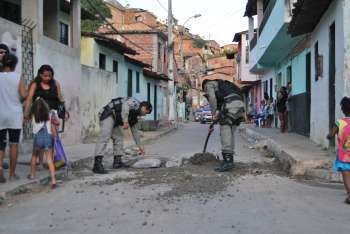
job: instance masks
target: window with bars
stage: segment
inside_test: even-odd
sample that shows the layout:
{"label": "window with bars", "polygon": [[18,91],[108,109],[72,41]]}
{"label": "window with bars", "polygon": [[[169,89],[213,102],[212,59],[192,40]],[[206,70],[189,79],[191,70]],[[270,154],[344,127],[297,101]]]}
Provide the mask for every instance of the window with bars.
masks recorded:
{"label": "window with bars", "polygon": [[317,41],[314,46],[314,63],[315,77],[315,81],[318,81],[319,79],[319,50],[318,41]]}
{"label": "window with bars", "polygon": [[62,44],[69,45],[69,28],[68,24],[64,23],[65,22],[60,22],[60,41]]}
{"label": "window with bars", "polygon": [[17,24],[21,24],[21,7],[20,3],[18,4],[14,3],[10,1],[1,0],[0,3],[0,17],[4,18]]}

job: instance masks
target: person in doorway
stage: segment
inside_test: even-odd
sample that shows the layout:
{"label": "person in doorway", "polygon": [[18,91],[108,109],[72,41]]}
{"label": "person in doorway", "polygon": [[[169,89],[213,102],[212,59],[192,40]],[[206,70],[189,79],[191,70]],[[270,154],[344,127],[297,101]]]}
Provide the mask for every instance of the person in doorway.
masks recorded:
{"label": "person in doorway", "polygon": [[292,113],[291,115],[292,107],[292,83],[290,82],[288,82],[287,87],[287,93],[286,112],[286,119],[288,130],[289,131],[293,130],[292,129]]}
{"label": "person in doorway", "polygon": [[122,161],[122,157],[124,153],[123,144],[123,133],[122,129],[127,129],[130,127],[134,139],[139,148],[139,155],[145,155],[145,149],[141,142],[137,124],[140,116],[144,116],[152,112],[152,105],[148,102],[141,102],[136,99],[131,97],[125,98],[120,97],[112,100],[99,112],[100,127],[100,131],[95,148],[95,159],[93,168],[93,172],[99,174],[106,174],[107,172],[102,164],[103,158],[106,154],[106,149],[108,141],[111,139],[113,140],[113,152],[114,158],[113,165],[113,169],[116,169],[127,166]]}
{"label": "person in doorway", "polygon": [[3,62],[2,62],[5,55],[9,54],[9,49],[7,45],[1,43],[0,46],[0,71],[1,71],[3,66]]}
{"label": "person in doorway", "polygon": [[[244,104],[242,100],[241,92],[239,88],[231,82],[219,79],[217,80],[204,80],[202,84],[203,89],[209,102],[213,115],[214,121],[219,121],[220,125],[220,130],[221,142],[223,161],[220,166],[216,167],[214,171],[220,172],[224,172],[232,170],[234,166],[234,150],[235,146],[234,137],[237,127],[240,123],[245,121],[245,113]],[[213,131],[213,129],[209,129],[209,131]]]}
{"label": "person in doorway", "polygon": [[268,103],[269,97],[268,93],[266,92],[264,92],[264,97],[265,103]]}
{"label": "person in doorway", "polygon": [[273,122],[274,114],[274,99],[271,97],[268,102],[268,113],[266,126],[267,128],[271,128]]}
{"label": "person in doorway", "polygon": [[9,180],[16,180],[20,178],[15,174],[18,154],[18,147],[23,121],[23,110],[21,100],[26,96],[25,86],[23,80],[20,79],[20,75],[15,71],[18,60],[16,56],[11,54],[6,54],[2,60],[3,67],[0,73],[0,104],[1,108],[0,115],[0,183],[5,183],[6,181],[3,171],[3,162],[7,140],[7,134],[9,138],[10,150],[10,161]]}
{"label": "person in doorway", "polygon": [[280,89],[277,96],[277,105],[276,103],[278,114],[279,112],[280,128],[282,133],[285,133],[287,130],[288,129],[287,124],[286,110],[287,110],[286,106],[286,102],[288,97],[287,90],[285,86],[284,86],[280,88]]}
{"label": "person in doorway", "polygon": [[[29,114],[30,107],[35,100],[39,97],[41,98],[48,104],[50,111],[57,116],[58,114],[57,112],[60,104],[64,103],[63,95],[62,94],[61,87],[58,81],[54,77],[54,72],[53,68],[49,65],[42,65],[39,69],[36,77],[29,87],[29,92],[25,102],[25,113],[27,121],[31,121]],[[43,156],[41,153],[38,158],[39,158],[39,162],[44,169],[44,161]],[[69,114],[67,113],[66,119],[68,118]]]}
{"label": "person in doorway", "polygon": [[344,97],[341,101],[340,105],[343,113],[346,116],[336,121],[335,125],[332,130],[327,136],[329,140],[333,139],[335,135],[338,135],[338,144],[336,152],[336,159],[333,166],[334,170],[342,173],[345,188],[347,193],[347,197],[345,200],[345,204],[350,204],[350,98]]}

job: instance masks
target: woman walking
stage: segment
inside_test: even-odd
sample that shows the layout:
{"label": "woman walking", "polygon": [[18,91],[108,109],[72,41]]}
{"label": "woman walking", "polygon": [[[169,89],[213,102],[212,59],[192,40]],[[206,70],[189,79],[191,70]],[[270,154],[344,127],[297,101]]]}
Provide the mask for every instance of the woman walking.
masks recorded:
{"label": "woman walking", "polygon": [[15,71],[18,60],[16,56],[11,54],[6,54],[2,60],[2,69],[0,73],[0,104],[1,108],[0,115],[0,183],[5,183],[6,181],[3,171],[3,162],[7,140],[7,135],[9,136],[10,152],[10,161],[9,180],[15,180],[19,178],[15,173],[18,154],[18,144],[20,140],[20,136],[23,122],[23,112],[21,100],[25,97],[25,89],[24,82],[20,78],[20,74],[13,72]]}
{"label": "woman walking", "polygon": [[[40,97],[48,104],[50,112],[57,117],[57,112],[60,105],[64,103],[60,85],[58,81],[54,79],[54,72],[53,68],[49,65],[42,65],[39,69],[36,77],[32,83],[30,84],[28,96],[25,103],[25,112],[27,120],[31,120],[29,116],[29,111],[33,101]],[[43,157],[41,153],[39,156],[39,161],[42,167],[44,167]]]}
{"label": "woman walking", "polygon": [[49,106],[50,110],[54,110],[57,111],[60,104],[64,102],[62,94],[60,85],[58,81],[54,79],[54,72],[53,68],[49,65],[42,65],[39,69],[36,77],[32,83],[30,84],[28,96],[26,100],[25,107],[26,114],[30,113],[29,112],[30,106],[36,98],[41,97]]}

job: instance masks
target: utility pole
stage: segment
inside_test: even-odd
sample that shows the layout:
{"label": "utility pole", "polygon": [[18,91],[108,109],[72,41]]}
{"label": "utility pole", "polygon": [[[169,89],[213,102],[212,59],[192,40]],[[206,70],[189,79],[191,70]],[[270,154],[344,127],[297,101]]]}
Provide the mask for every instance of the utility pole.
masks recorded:
{"label": "utility pole", "polygon": [[168,0],[168,77],[169,75],[168,89],[169,109],[169,113],[168,120],[171,121],[175,121],[176,119],[176,93],[175,88],[174,67],[174,55],[173,30],[173,23],[172,4],[172,0]]}

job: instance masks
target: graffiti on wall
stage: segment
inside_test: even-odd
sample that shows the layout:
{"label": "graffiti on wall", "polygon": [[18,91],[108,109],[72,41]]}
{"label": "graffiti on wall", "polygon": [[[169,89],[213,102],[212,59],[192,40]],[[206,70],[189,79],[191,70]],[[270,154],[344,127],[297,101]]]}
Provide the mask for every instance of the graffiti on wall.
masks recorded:
{"label": "graffiti on wall", "polygon": [[[3,30],[3,29],[0,24],[0,43],[6,44],[9,48],[11,53],[17,56],[19,61],[18,60],[19,63],[17,64],[21,64],[22,60],[21,51],[22,51],[21,42],[21,35],[17,35],[14,33],[7,30]],[[16,72],[21,73],[22,71],[22,70],[21,66],[17,66],[16,71]]]}
{"label": "graffiti on wall", "polygon": [[19,39],[18,36],[12,33],[7,31],[3,32],[0,31],[0,42],[7,45],[9,48],[11,53],[15,54],[16,56],[20,55],[18,53],[18,51],[20,51],[21,44]]}

